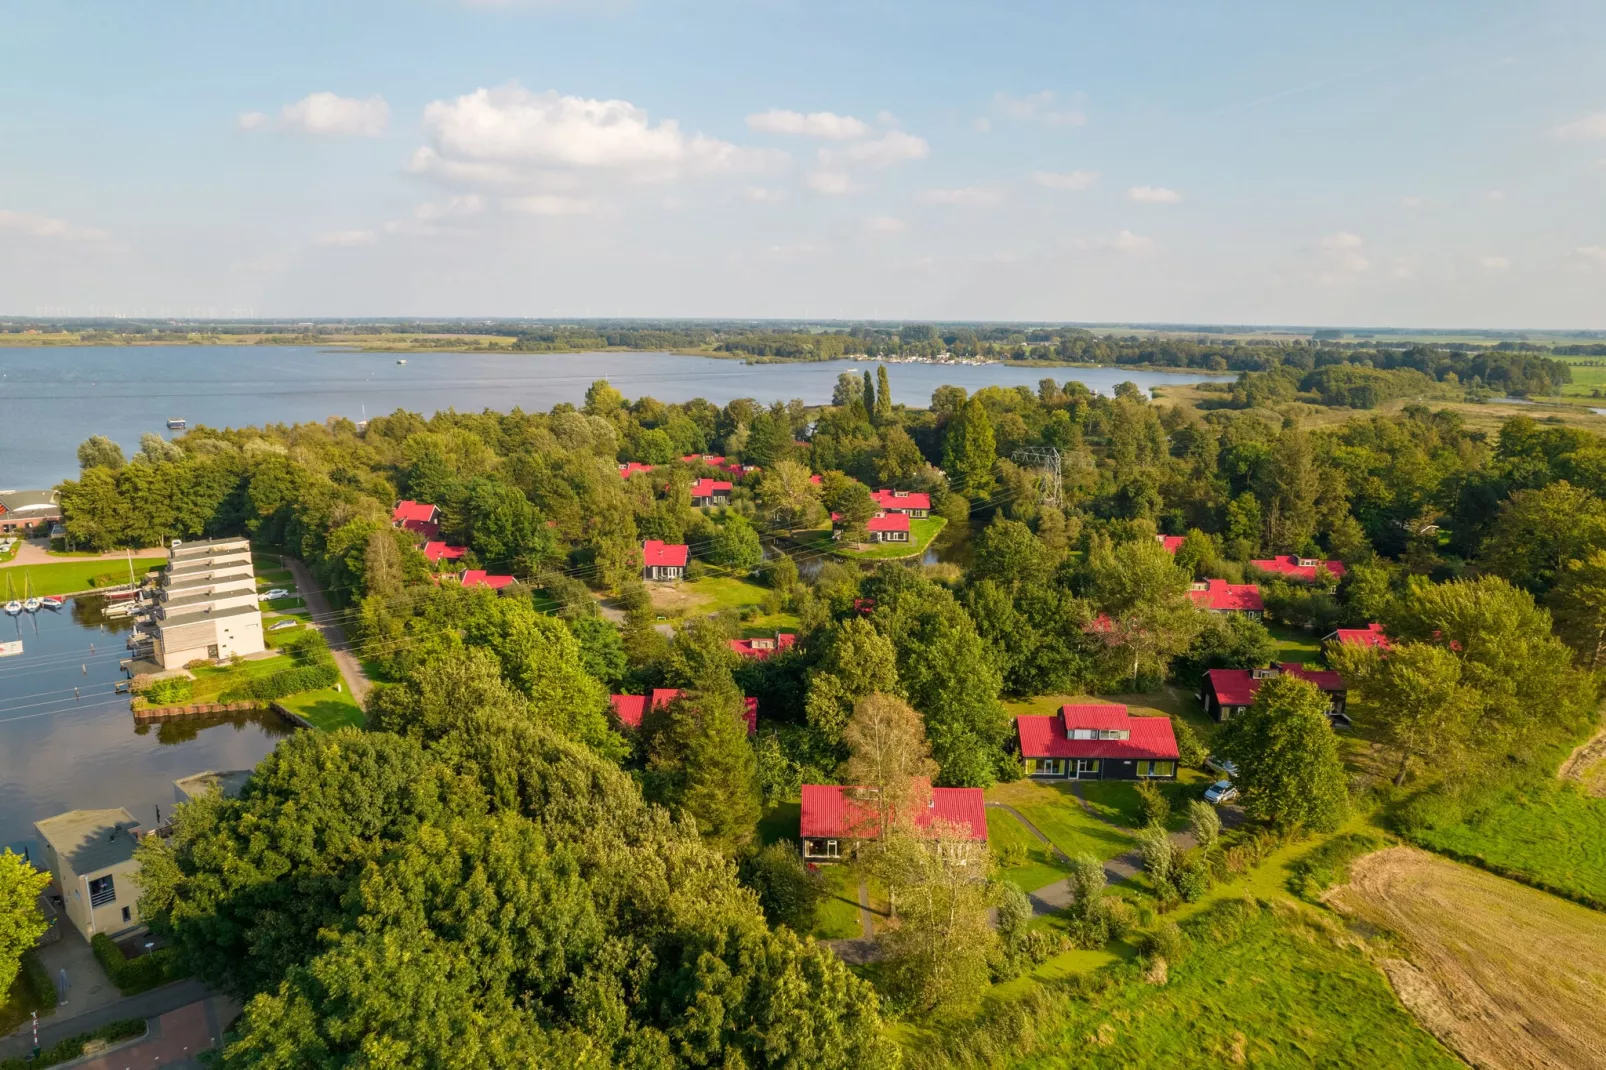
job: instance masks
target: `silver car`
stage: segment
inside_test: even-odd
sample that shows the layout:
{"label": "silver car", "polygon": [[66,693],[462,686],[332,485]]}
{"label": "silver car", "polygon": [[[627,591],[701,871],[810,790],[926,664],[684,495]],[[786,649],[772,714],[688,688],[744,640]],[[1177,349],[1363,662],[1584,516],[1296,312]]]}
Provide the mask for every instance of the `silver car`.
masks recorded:
{"label": "silver car", "polygon": [[1204,793],[1205,800],[1213,804],[1220,804],[1234,801],[1238,796],[1238,789],[1228,780],[1220,780],[1211,785]]}

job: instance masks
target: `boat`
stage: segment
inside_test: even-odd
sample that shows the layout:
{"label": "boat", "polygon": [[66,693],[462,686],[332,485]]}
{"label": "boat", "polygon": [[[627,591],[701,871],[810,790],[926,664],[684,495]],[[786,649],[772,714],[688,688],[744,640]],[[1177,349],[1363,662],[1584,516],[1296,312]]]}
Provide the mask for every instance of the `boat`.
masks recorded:
{"label": "boat", "polygon": [[36,596],[32,596],[30,592],[30,578],[25,575],[25,599],[23,603],[23,609],[30,613],[36,613],[41,607],[41,599]]}
{"label": "boat", "polygon": [[169,430],[184,430],[187,426],[186,420],[182,418],[170,418],[166,421],[166,425]]}
{"label": "boat", "polygon": [[40,600],[43,607],[54,610],[58,610],[66,605],[66,600],[59,596],[45,596]]}
{"label": "boat", "polygon": [[400,358],[396,360],[396,365],[406,365],[408,361],[404,358]]}
{"label": "boat", "polygon": [[12,599],[5,604],[4,610],[7,614],[14,615],[18,615],[24,610],[21,602],[15,599]]}

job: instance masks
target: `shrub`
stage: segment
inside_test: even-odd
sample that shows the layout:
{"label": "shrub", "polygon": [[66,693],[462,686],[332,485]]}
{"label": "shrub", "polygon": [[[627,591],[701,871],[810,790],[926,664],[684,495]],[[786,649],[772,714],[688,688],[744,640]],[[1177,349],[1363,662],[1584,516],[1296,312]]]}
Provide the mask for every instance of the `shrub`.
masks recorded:
{"label": "shrub", "polygon": [[1180,962],[1186,952],[1187,940],[1181,929],[1175,922],[1167,920],[1162,922],[1155,928],[1143,934],[1137,945],[1140,954],[1150,959],[1161,958],[1172,964]]}
{"label": "shrub", "polygon": [[223,702],[250,700],[267,701],[299,693],[333,686],[339,680],[339,670],[331,660],[285,670],[263,677],[242,682],[224,692],[220,697]]}
{"label": "shrub", "polygon": [[796,842],[783,839],[750,854],[740,863],[739,874],[742,881],[756,893],[766,918],[772,925],[783,924],[803,935],[813,928],[818,905],[825,894],[823,878],[805,868]]}
{"label": "shrub", "polygon": [[1189,825],[1200,848],[1207,850],[1214,846],[1220,835],[1221,823],[1219,814],[1214,806],[1200,799],[1189,800],[1188,809]]}
{"label": "shrub", "polygon": [[1141,816],[1146,827],[1164,827],[1170,816],[1171,808],[1169,801],[1158,786],[1151,781],[1141,781],[1136,786]]}
{"label": "shrub", "polygon": [[144,1019],[119,1019],[95,1030],[64,1039],[42,1050],[37,1059],[27,1059],[16,1057],[0,1060],[0,1070],[29,1070],[56,1065],[77,1059],[84,1054],[85,1049],[92,1041],[101,1041],[109,1044],[145,1035],[147,1026]]}
{"label": "shrub", "polygon": [[189,701],[193,695],[193,680],[187,677],[166,677],[153,682],[144,692],[144,698],[151,703],[161,705],[177,704]]}
{"label": "shrub", "polygon": [[1026,845],[1018,841],[1013,841],[994,851],[999,867],[1006,869],[1018,868],[1026,864],[1028,856],[1028,850]]}
{"label": "shrub", "polygon": [[1171,720],[1178,748],[1179,764],[1191,767],[1202,767],[1207,756],[1207,751],[1192,726],[1180,718],[1172,715]]}
{"label": "shrub", "polygon": [[1308,900],[1314,900],[1324,891],[1349,879],[1351,863],[1358,857],[1383,847],[1383,842],[1376,837],[1363,833],[1348,833],[1330,839],[1303,855],[1290,865],[1290,875],[1287,884],[1292,893]]}
{"label": "shrub", "polygon": [[112,981],[124,995],[133,995],[157,987],[178,976],[172,949],[163,948],[131,960],[125,957],[114,941],[102,933],[97,933],[91,940],[92,950]]}
{"label": "shrub", "polygon": [[1201,855],[1194,854],[1175,872],[1174,880],[1178,893],[1185,902],[1193,903],[1202,899],[1209,890],[1212,881],[1205,861]]}
{"label": "shrub", "polygon": [[23,956],[21,963],[21,972],[35,1000],[43,1011],[49,1011],[57,1006],[58,998],[56,989],[48,971],[35,953],[31,951]]}

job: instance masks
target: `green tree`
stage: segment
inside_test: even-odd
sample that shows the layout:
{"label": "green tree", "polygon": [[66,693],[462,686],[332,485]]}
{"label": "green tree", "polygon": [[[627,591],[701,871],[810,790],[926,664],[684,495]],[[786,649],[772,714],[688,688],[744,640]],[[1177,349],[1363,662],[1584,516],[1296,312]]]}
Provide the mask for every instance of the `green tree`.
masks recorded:
{"label": "green tree", "polygon": [[859,698],[843,733],[850,754],[841,771],[845,781],[861,790],[866,805],[878,812],[878,835],[884,837],[892,827],[924,806],[929,790],[930,778],[937,772],[919,713],[895,696],[875,693]]}
{"label": "green tree", "polygon": [[944,466],[954,489],[967,496],[985,498],[990,494],[994,485],[993,469],[997,459],[994,431],[987,411],[978,398],[972,397],[948,426],[944,440]]}
{"label": "green tree", "polygon": [[1234,762],[1240,770],[1236,779],[1247,814],[1282,828],[1302,827],[1314,831],[1331,831],[1341,823],[1348,809],[1345,777],[1335,735],[1326,716],[1328,700],[1314,684],[1287,673],[1263,681],[1248,712],[1230,719],[1216,735],[1215,750]]}
{"label": "green tree", "polygon": [[824,499],[827,507],[836,517],[835,523],[840,527],[843,540],[852,543],[861,543],[868,538],[866,524],[875,514],[878,508],[868,489],[862,483],[835,472],[826,475],[823,482]]}
{"label": "green tree", "polygon": [[1431,762],[1437,771],[1455,768],[1467,747],[1481,704],[1477,693],[1462,682],[1463,665],[1451,650],[1435,644],[1408,642],[1392,645],[1385,658],[1371,647],[1343,647],[1334,652],[1333,662],[1351,688],[1376,709],[1382,742],[1399,756],[1399,764],[1394,783],[1403,785],[1413,762]]}
{"label": "green tree", "polygon": [[757,567],[763,561],[763,550],[758,533],[747,519],[739,514],[732,513],[725,516],[723,523],[719,525],[710,543],[708,556],[713,563],[745,572]]}
{"label": "green tree", "polygon": [[887,979],[893,991],[914,1008],[928,1013],[943,1006],[973,1002],[989,981],[989,963],[998,951],[998,936],[989,921],[990,896],[985,879],[987,860],[985,845],[970,838],[970,828],[938,820],[918,834],[907,824],[892,836],[883,853],[880,871],[895,899],[900,924],[882,938]]}
{"label": "green tree", "polygon": [[875,383],[870,372],[867,368],[863,374],[862,398],[867,418],[874,420],[878,406]]}
{"label": "green tree", "polygon": [[50,873],[37,871],[24,859],[7,849],[0,853],[0,993],[8,993],[17,974],[22,956],[46,930],[47,926],[36,900],[50,884]]}
{"label": "green tree", "polygon": [[890,423],[894,417],[893,403],[891,397],[889,376],[885,363],[877,365],[877,388],[872,412],[873,422],[878,426],[884,426]]}
{"label": "green tree", "polygon": [[740,863],[739,870],[743,883],[755,892],[767,920],[773,925],[784,925],[801,935],[809,933],[814,925],[820,903],[826,894],[824,880],[818,873],[810,872],[803,862],[798,845],[792,841],[783,839],[746,855]]}
{"label": "green tree", "polygon": [[1577,654],[1580,662],[1592,669],[1599,669],[1606,654],[1606,551],[1596,550],[1583,560],[1569,560],[1557,577],[1548,599],[1558,633]]}
{"label": "green tree", "polygon": [[764,471],[756,494],[775,525],[794,530],[800,527],[811,527],[823,520],[823,511],[820,500],[821,489],[813,483],[807,467],[796,462],[783,460]]}
{"label": "green tree", "polygon": [[624,396],[605,379],[599,379],[590,384],[585,395],[584,411],[587,416],[610,416],[625,406]]}
{"label": "green tree", "polygon": [[918,446],[901,424],[890,422],[883,425],[879,433],[881,447],[875,462],[877,479],[884,485],[906,484],[925,468],[925,459]]}
{"label": "green tree", "polygon": [[809,673],[805,706],[808,724],[826,748],[833,750],[843,742],[844,731],[858,701],[871,693],[896,694],[898,685],[895,646],[863,617],[853,616],[841,622],[822,637],[823,654]]}
{"label": "green tree", "polygon": [[595,613],[568,617],[566,622],[579,646],[580,663],[587,673],[612,690],[622,685],[629,668],[628,661],[618,626]]}
{"label": "green tree", "polygon": [[767,410],[757,413],[748,424],[748,436],[740,451],[742,462],[766,468],[772,467],[781,461],[791,459],[794,449],[794,435],[791,416],[785,406],[777,402]]}
{"label": "green tree", "polygon": [[1582,560],[1598,549],[1606,549],[1606,502],[1584,489],[1562,481],[1534,490],[1518,490],[1501,504],[1492,529],[1482,548],[1481,560],[1485,569],[1537,594],[1544,595],[1569,560]]}
{"label": "green tree", "polygon": [[108,438],[99,434],[91,436],[78,446],[77,456],[81,469],[88,469],[96,467],[106,467],[114,470],[122,468],[126,463],[123,451],[119,445]]}
{"label": "green tree", "polygon": [[684,691],[657,717],[658,725],[650,733],[647,786],[650,797],[694,818],[704,839],[728,852],[753,840],[760,811],[755,758],[748,736],[742,696],[727,674],[709,673],[695,688]]}
{"label": "green tree", "polygon": [[1144,674],[1164,678],[1172,658],[1187,650],[1205,622],[1189,598],[1192,577],[1153,539],[1140,539],[1110,547],[1106,545],[1090,551],[1087,564],[1089,597],[1110,621],[1102,634],[1133,684]]}
{"label": "green tree", "polygon": [[975,538],[974,561],[969,577],[975,580],[990,579],[1011,590],[1020,584],[1039,584],[1046,581],[1052,562],[1044,546],[1025,523],[1004,518],[1000,513]]}
{"label": "green tree", "polygon": [[1221,830],[1221,819],[1216,808],[1202,799],[1191,799],[1188,804],[1188,817],[1190,829],[1198,846],[1207,851],[1218,841]]}

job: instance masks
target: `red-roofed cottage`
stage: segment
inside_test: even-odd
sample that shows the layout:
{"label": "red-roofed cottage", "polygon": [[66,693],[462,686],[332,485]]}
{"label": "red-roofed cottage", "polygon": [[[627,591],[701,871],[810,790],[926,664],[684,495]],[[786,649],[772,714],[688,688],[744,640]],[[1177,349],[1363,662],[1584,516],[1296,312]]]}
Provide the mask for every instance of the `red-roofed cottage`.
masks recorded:
{"label": "red-roofed cottage", "polygon": [[1020,749],[1027,775],[1035,777],[1086,779],[1176,779],[1179,749],[1169,717],[1134,717],[1120,704],[1067,704],[1053,716],[1023,716],[1016,719]]}
{"label": "red-roofed cottage", "polygon": [[1192,585],[1189,595],[1194,604],[1200,608],[1212,613],[1242,613],[1251,618],[1259,620],[1265,610],[1257,584],[1229,584],[1225,580],[1213,578],[1205,582],[1197,582]]}
{"label": "red-roofed cottage", "polygon": [[912,517],[928,517],[931,506],[929,493],[886,489],[881,489],[874,492],[872,496],[880,509],[888,513],[902,513]]}
{"label": "red-roofed cottage", "polygon": [[1168,553],[1175,555],[1186,541],[1186,536],[1164,535],[1157,534],[1155,538]]}
{"label": "red-roofed cottage", "polygon": [[413,533],[428,541],[433,539],[439,534],[439,509],[431,504],[407,500],[400,500],[393,509],[392,518],[393,526]]}
{"label": "red-roofed cottage", "polygon": [[[834,862],[849,854],[852,841],[875,838],[879,832],[877,811],[872,803],[852,796],[858,789],[836,785],[805,785],[801,788],[800,835],[804,860],[818,862]],[[917,830],[929,830],[938,820],[969,829],[969,839],[985,844],[987,837],[983,791],[978,788],[938,788],[916,791],[914,824]],[[922,807],[919,802],[921,795],[926,799]]]}
{"label": "red-roofed cottage", "polygon": [[1390,643],[1381,624],[1374,622],[1369,624],[1364,628],[1341,628],[1326,636],[1323,641],[1348,646],[1367,646],[1386,651],[1390,648]]}
{"label": "red-roofed cottage", "polygon": [[725,465],[726,459],[723,455],[703,454],[687,454],[680,457],[681,463],[692,464],[703,464],[715,467],[721,467]]}
{"label": "red-roofed cottage", "polygon": [[449,545],[443,541],[433,540],[426,542],[423,551],[425,557],[432,563],[438,563],[442,561],[454,561],[463,557],[467,552],[467,548]]}
{"label": "red-roofed cottage", "polygon": [[[866,522],[866,529],[870,541],[878,543],[909,542],[911,537],[911,522],[908,514],[902,513],[878,512]],[[844,530],[837,526],[842,522],[840,514],[832,512],[830,518],[833,524],[833,539],[841,540]]]}
{"label": "red-roofed cottage", "polygon": [[[623,727],[633,729],[639,728],[648,709],[666,706],[680,694],[680,689],[658,688],[653,691],[650,697],[629,695],[611,695],[610,699],[615,713]],[[758,699],[750,696],[744,699],[744,715],[747,725],[747,735],[756,735],[758,715]]]}
{"label": "red-roofed cottage", "polygon": [[646,540],[643,545],[643,579],[651,581],[683,580],[689,559],[689,547],[683,544],[667,544],[659,540]]}
{"label": "red-roofed cottage", "polygon": [[1291,582],[1312,583],[1316,581],[1318,570],[1325,570],[1334,580],[1341,579],[1346,573],[1345,566],[1338,560],[1324,560],[1286,555],[1280,555],[1270,559],[1253,559],[1248,564],[1266,573],[1276,575]]}
{"label": "red-roofed cottage", "polygon": [[642,473],[649,473],[655,469],[653,465],[637,462],[629,462],[617,465],[620,477],[626,479],[635,474]]}
{"label": "red-roofed cottage", "polygon": [[697,480],[691,486],[691,503],[692,507],[721,506],[729,504],[733,484],[728,481],[722,481],[705,477]]}
{"label": "red-roofed cottage", "polygon": [[1199,697],[1207,713],[1220,722],[1247,711],[1263,681],[1285,673],[1291,674],[1315,684],[1329,699],[1328,718],[1337,727],[1348,727],[1351,723],[1346,714],[1347,688],[1341,676],[1335,671],[1309,668],[1299,663],[1289,662],[1262,669],[1213,669],[1208,671],[1202,681]]}
{"label": "red-roofed cottage", "polygon": [[796,643],[796,635],[791,633],[779,633],[774,637],[761,637],[734,639],[728,641],[731,649],[744,657],[759,659],[767,658],[779,651],[790,649]]}
{"label": "red-roofed cottage", "polygon": [[463,572],[460,579],[461,585],[465,588],[485,587],[495,590],[506,588],[515,582],[515,578],[510,575],[490,575],[485,570],[471,569]]}

